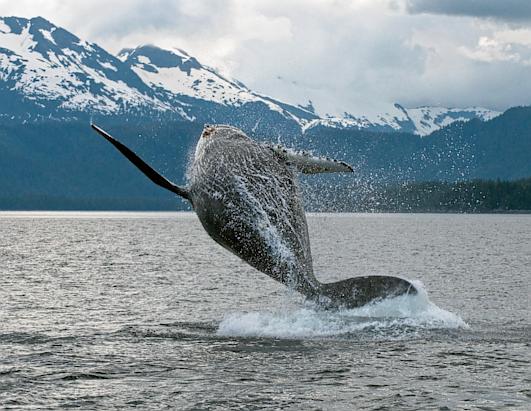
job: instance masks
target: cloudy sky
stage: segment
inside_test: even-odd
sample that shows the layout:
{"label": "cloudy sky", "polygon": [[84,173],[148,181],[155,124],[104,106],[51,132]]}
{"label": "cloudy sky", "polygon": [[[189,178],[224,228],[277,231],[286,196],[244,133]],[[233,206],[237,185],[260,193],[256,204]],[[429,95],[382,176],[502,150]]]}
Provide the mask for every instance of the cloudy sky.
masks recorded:
{"label": "cloudy sky", "polygon": [[310,98],[320,113],[340,114],[346,111],[355,114],[369,114],[384,110],[395,101],[409,107],[424,105],[438,105],[460,107],[476,105],[501,110],[516,105],[531,105],[531,0],[203,0],[93,0],[86,2],[63,0],[0,0],[0,14],[28,17],[40,15],[86,39],[116,53],[122,48],[148,43],[166,47],[178,47],[224,73],[242,81],[253,89],[292,103],[305,104]]}

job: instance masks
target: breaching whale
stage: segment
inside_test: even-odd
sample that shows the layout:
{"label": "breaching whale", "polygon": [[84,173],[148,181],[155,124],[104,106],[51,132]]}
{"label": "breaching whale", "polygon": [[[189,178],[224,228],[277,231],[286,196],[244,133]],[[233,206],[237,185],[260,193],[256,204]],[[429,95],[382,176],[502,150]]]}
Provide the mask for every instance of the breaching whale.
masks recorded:
{"label": "breaching whale", "polygon": [[344,162],[293,151],[280,146],[256,142],[239,129],[225,125],[206,125],[198,141],[189,172],[189,183],[187,187],[181,187],[169,181],[146,163],[132,151],[93,123],[92,127],[156,184],[186,199],[190,202],[206,232],[219,244],[245,261],[253,267],[326,308],[355,308],[380,299],[401,295],[418,293],[415,287],[405,279],[389,276],[368,276],[351,278],[333,283],[321,283],[314,275],[307,224],[297,182],[297,173],[352,172],[352,167]]}

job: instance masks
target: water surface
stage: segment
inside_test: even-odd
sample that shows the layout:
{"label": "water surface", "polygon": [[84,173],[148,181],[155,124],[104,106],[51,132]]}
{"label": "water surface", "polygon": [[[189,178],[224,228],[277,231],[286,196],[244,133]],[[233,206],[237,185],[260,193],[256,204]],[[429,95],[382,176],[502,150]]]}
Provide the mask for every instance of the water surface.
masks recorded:
{"label": "water surface", "polygon": [[350,214],[310,215],[309,221],[316,274],[321,281],[334,281],[352,276],[372,274],[399,275],[422,283],[428,295],[387,301],[375,306],[342,312],[319,312],[266,276],[254,270],[210,240],[192,213],[29,213],[4,212],[0,214],[0,404],[5,408],[48,408],[71,407],[93,408],[190,409],[531,409],[530,341],[531,215],[420,215]]}

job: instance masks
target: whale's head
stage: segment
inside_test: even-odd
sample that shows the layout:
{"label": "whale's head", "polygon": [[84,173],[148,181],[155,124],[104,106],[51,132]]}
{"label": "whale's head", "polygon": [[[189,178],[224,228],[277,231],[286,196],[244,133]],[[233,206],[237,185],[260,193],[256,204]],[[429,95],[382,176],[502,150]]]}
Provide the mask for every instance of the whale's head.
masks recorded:
{"label": "whale's head", "polygon": [[235,127],[228,125],[212,125],[206,124],[199,139],[216,139],[220,138],[237,139],[248,139],[249,137],[241,130]]}
{"label": "whale's head", "polygon": [[203,130],[196,147],[195,156],[196,159],[201,156],[205,147],[210,143],[214,141],[229,140],[249,140],[249,137],[241,130],[235,127],[228,125],[213,125],[205,124]]}

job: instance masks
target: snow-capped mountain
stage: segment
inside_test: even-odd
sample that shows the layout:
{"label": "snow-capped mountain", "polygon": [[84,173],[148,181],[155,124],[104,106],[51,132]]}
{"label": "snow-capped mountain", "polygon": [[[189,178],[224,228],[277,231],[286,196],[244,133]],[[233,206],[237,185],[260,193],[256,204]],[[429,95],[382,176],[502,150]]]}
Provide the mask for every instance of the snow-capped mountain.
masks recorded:
{"label": "snow-capped mountain", "polygon": [[241,83],[224,78],[213,69],[203,66],[194,58],[179,50],[163,50],[150,45],[131,50],[124,50],[117,58],[95,44],[86,42],[40,17],[29,19],[8,17],[0,19],[0,92],[5,104],[0,103],[0,112],[3,117],[17,116],[39,118],[49,116],[59,118],[78,117],[82,114],[96,115],[161,114],[188,121],[234,122],[240,124],[244,121],[257,123],[259,118],[267,117],[271,120],[286,121],[299,125],[317,116],[302,109],[290,106],[250,91]]}
{"label": "snow-capped mountain", "polygon": [[337,128],[342,129],[354,129],[374,131],[393,132],[406,132],[424,136],[428,135],[435,131],[440,129],[457,121],[461,121],[465,122],[476,118],[483,121],[489,121],[502,113],[481,107],[459,108],[432,107],[426,106],[415,108],[405,108],[398,104],[394,104],[393,108],[388,112],[371,117],[363,116],[357,117],[347,113],[346,112],[343,118],[331,117],[320,118],[309,122],[302,127],[304,131],[320,126]]}
{"label": "snow-capped mountain", "polygon": [[483,108],[451,109],[439,107],[425,107],[406,109],[397,104],[387,113],[373,117],[346,115],[342,118],[320,117],[310,107],[294,106],[254,92],[238,81],[224,77],[215,69],[202,65],[197,59],[178,49],[165,50],[149,45],[123,50],[116,57],[94,43],[89,43],[40,17],[29,19],[13,17],[0,18],[0,118],[35,120],[46,117],[67,118],[98,115],[153,116],[167,116],[184,121],[230,123],[252,131],[262,131],[271,135],[286,133],[300,133],[316,127],[321,127],[389,132],[400,131],[426,135],[455,121],[465,121],[475,118],[487,120],[500,114]]}
{"label": "snow-capped mountain", "polygon": [[240,107],[243,103],[262,101],[274,110],[283,111],[280,107],[268,100],[250,91],[246,86],[239,82],[230,80],[222,76],[214,69],[201,65],[196,59],[180,49],[166,50],[150,45],[146,45],[133,49],[124,49],[117,56],[127,65],[147,84],[155,90],[164,92],[170,95],[177,95],[212,101],[220,104]]}
{"label": "snow-capped mountain", "polygon": [[182,95],[216,102],[222,104],[239,106],[244,102],[250,102],[256,99],[243,84],[231,81],[221,76],[213,69],[201,65],[195,58],[190,56],[180,49],[164,50],[151,45],[145,45],[134,49],[124,49],[117,56],[127,65],[147,84],[155,90],[172,95]]}
{"label": "snow-capped mountain", "polygon": [[98,112],[108,114],[127,110],[133,107],[148,107],[160,110],[170,109],[167,105],[154,97],[154,93],[135,73],[130,71],[124,63],[95,44],[89,43],[39,17],[30,20],[14,17],[0,18],[0,76],[2,91],[17,95],[26,101],[33,102],[37,109],[44,108],[49,112],[61,110],[68,111]]}
{"label": "snow-capped mountain", "polygon": [[488,121],[503,113],[480,107],[458,108],[430,107],[426,106],[415,108],[406,109],[400,106],[399,108],[414,126],[414,133],[425,136],[456,121],[461,121],[465,122],[475,118],[484,121]]}
{"label": "snow-capped mountain", "polygon": [[161,100],[168,101],[181,106],[185,109],[190,109],[191,105],[190,99],[199,100],[234,109],[243,107],[247,104],[261,104],[268,109],[302,125],[311,119],[318,118],[315,114],[301,108],[288,105],[252,91],[239,81],[222,76],[217,70],[201,64],[196,58],[189,55],[184,51],[176,48],[170,50],[162,49],[152,45],[145,45],[132,49],[124,49],[117,56],[150,87],[154,90]]}

